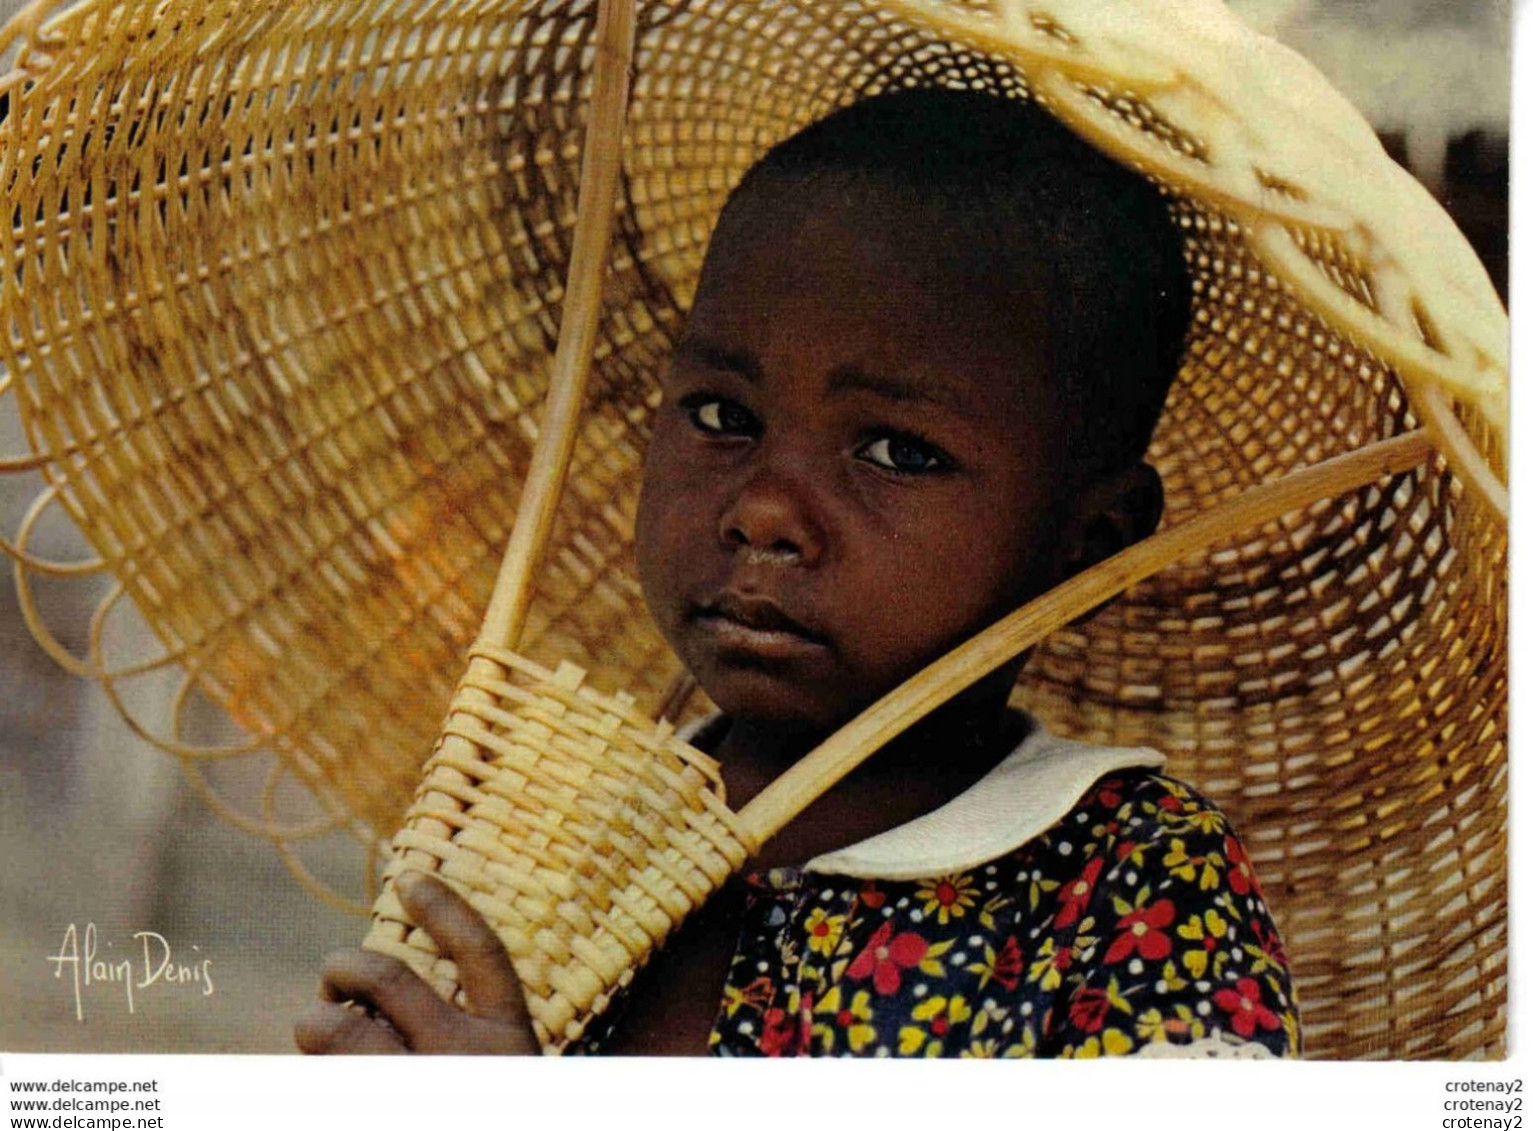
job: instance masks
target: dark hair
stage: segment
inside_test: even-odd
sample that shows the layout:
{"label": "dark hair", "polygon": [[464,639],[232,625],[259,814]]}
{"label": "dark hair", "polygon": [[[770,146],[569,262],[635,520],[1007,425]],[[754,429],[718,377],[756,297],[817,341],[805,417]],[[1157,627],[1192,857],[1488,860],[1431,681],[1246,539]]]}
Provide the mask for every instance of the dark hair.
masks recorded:
{"label": "dark hair", "polygon": [[1069,454],[1074,470],[1087,476],[1112,472],[1141,460],[1180,362],[1191,312],[1191,287],[1181,235],[1160,192],[1150,181],[1101,154],[1031,101],[971,91],[928,88],[881,94],[837,111],[777,145],[749,170],[721,215],[720,228],[729,226],[732,206],[764,189],[813,188],[803,196],[821,200],[828,191],[855,208],[893,199],[909,202],[1006,271],[1054,297],[1049,313],[1054,367],[1061,377],[1062,406],[1070,416]]}

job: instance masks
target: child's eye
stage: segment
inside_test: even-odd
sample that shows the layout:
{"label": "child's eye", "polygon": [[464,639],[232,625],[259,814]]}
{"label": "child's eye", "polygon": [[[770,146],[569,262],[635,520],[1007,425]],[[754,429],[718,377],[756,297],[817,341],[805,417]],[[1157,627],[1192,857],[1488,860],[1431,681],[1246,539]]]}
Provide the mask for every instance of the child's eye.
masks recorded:
{"label": "child's eye", "polygon": [[911,436],[890,435],[877,438],[863,445],[856,453],[857,457],[882,469],[907,474],[912,474],[945,470],[952,466],[952,459],[937,446]]}
{"label": "child's eye", "polygon": [[741,436],[753,438],[760,434],[760,423],[752,412],[737,402],[711,394],[696,394],[682,399],[680,405],[687,413],[694,426],[702,432],[725,436]]}

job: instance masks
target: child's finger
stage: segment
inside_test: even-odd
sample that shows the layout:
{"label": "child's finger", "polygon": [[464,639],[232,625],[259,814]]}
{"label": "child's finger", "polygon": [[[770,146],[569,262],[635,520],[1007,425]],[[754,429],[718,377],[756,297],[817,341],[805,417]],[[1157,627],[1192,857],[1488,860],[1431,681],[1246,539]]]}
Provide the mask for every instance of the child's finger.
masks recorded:
{"label": "child's finger", "polygon": [[408,1041],[414,1042],[414,1033],[422,1023],[439,1022],[456,1011],[439,997],[408,965],[393,957],[355,948],[332,955],[326,962],[321,975],[320,997],[330,1003],[360,1002],[387,1019]]}
{"label": "child's finger", "polygon": [[396,891],[407,912],[432,937],[445,957],[456,963],[461,984],[475,1015],[528,1025],[523,994],[503,944],[479,914],[455,892],[434,876],[419,872],[405,872],[396,879]]}
{"label": "child's finger", "polygon": [[407,1051],[399,1035],[362,1011],[331,1002],[317,1002],[296,1023],[294,1029],[295,1041],[301,1052],[308,1054],[399,1054]]}

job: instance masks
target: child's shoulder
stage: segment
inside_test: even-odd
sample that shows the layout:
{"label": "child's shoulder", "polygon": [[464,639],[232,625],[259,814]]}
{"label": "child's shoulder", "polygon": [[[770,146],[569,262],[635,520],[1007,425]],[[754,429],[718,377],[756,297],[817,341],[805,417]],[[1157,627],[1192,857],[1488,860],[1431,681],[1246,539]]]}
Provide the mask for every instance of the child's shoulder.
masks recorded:
{"label": "child's shoulder", "polygon": [[1150,767],[1106,773],[1087,790],[1069,815],[1017,854],[1015,876],[1038,908],[1032,944],[1062,956],[1061,992],[1068,994],[1067,1022],[1052,1033],[1054,1055],[1093,1055],[1091,1050],[1126,1051],[1140,1041],[1213,1049],[1208,1055],[1237,1055],[1212,1037],[1276,1055],[1294,1055],[1300,1044],[1286,950],[1245,850],[1222,808],[1192,786]]}
{"label": "child's shoulder", "polygon": [[1205,835],[1234,834],[1229,819],[1217,803],[1186,782],[1152,767],[1133,767],[1104,773],[1082,796],[1061,824],[1083,824],[1095,817],[1106,817],[1114,829],[1131,829],[1141,832],[1195,832]]}
{"label": "child's shoulder", "polygon": [[1169,898],[1188,907],[1227,903],[1231,910],[1266,912],[1248,855],[1228,816],[1215,802],[1189,784],[1153,768],[1136,767],[1108,772],[1087,789],[1068,813],[1047,831],[998,862],[1003,874],[1009,863],[1020,881],[1034,883],[1046,878],[1084,898],[1088,893],[1100,903],[1112,904],[1114,895],[1135,905]]}

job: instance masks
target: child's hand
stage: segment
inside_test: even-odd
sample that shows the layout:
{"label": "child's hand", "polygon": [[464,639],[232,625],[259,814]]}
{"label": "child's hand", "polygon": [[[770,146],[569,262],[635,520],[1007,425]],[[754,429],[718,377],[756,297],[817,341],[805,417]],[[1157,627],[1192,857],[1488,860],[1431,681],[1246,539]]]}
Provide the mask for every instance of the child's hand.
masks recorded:
{"label": "child's hand", "polygon": [[413,872],[400,875],[395,890],[409,915],[433,937],[444,956],[455,962],[470,1006],[466,1012],[446,1003],[401,960],[362,949],[341,952],[328,959],[322,974],[319,1002],[295,1024],[295,1041],[303,1053],[395,1053],[528,1054],[540,1051],[526,1011],[521,988],[502,944],[482,918],[454,892],[435,877]]}

